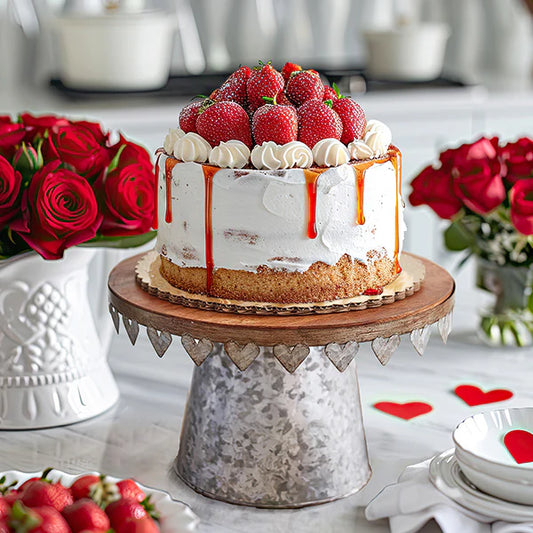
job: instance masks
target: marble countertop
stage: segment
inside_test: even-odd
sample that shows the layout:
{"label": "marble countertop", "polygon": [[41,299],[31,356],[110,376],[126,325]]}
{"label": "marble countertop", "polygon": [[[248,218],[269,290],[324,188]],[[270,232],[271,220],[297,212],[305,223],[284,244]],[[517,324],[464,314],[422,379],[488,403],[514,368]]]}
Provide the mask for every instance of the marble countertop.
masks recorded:
{"label": "marble countertop", "polygon": [[[373,475],[370,483],[358,494],[333,503],[297,510],[277,511],[243,508],[207,499],[191,491],[172,473],[171,466],[177,452],[179,431],[193,365],[176,341],[162,360],[157,358],[144,333],[140,335],[135,347],[131,347],[124,331],[113,339],[110,360],[120,388],[121,400],[112,410],[92,420],[60,428],[32,431],[0,431],[0,470],[15,469],[34,471],[50,465],[72,473],[95,470],[121,477],[132,476],[144,484],[166,490],[174,497],[189,504],[202,521],[198,532],[282,532],[301,533],[313,531],[324,533],[381,532],[388,531],[388,521],[366,522],[363,507],[387,484],[393,482],[407,465],[420,461],[452,446],[451,432],[457,423],[470,414],[486,410],[486,406],[470,408],[451,392],[460,383],[474,383],[484,388],[505,387],[514,391],[515,397],[494,407],[533,405],[533,391],[530,380],[533,370],[533,349],[509,350],[486,348],[475,337],[476,309],[481,301],[480,294],[473,289],[473,272],[471,265],[457,275],[458,289],[453,333],[445,346],[434,333],[424,356],[420,358],[404,337],[400,348],[386,367],[381,366],[367,345],[363,345],[357,357],[364,418]],[[434,411],[409,421],[394,418],[372,408],[372,404],[384,400],[400,401],[421,400],[433,405]]]}

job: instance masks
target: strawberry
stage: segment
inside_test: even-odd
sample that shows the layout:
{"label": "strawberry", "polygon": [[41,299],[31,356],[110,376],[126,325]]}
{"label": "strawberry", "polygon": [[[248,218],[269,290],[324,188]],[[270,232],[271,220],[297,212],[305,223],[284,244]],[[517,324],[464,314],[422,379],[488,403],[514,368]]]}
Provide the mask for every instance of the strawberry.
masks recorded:
{"label": "strawberry", "polygon": [[263,97],[273,98],[284,88],[284,80],[282,75],[269,64],[264,64],[260,63],[260,68],[255,66],[247,82],[247,99],[250,110],[254,111],[265,103]]}
{"label": "strawberry", "polygon": [[200,114],[197,119],[196,124],[197,133],[209,142],[214,148],[221,142],[232,140],[240,140],[250,148],[252,147],[252,142],[249,118],[245,110],[236,102],[224,102],[215,103],[205,108]]}
{"label": "strawberry", "polygon": [[71,485],[70,490],[74,500],[76,501],[81,499],[90,497],[91,488],[100,482],[100,477],[96,475],[86,475],[79,478]]}
{"label": "strawberry", "polygon": [[4,500],[11,506],[19,499],[20,499],[22,495],[21,494],[18,490],[13,490],[9,492],[4,496]]}
{"label": "strawberry", "polygon": [[323,101],[330,100],[334,103],[337,98],[337,94],[334,88],[329,86],[324,86],[324,88]]}
{"label": "strawberry", "polygon": [[84,530],[107,531],[110,527],[110,522],[108,517],[104,511],[95,503],[91,499],[83,498],[70,505],[65,508],[62,513],[73,533],[79,533]]}
{"label": "strawberry", "polygon": [[52,507],[61,512],[66,506],[73,503],[73,498],[69,489],[58,483],[52,483],[42,480],[37,480],[27,487],[22,494],[21,502],[28,507],[40,507],[47,506]]}
{"label": "strawberry", "polygon": [[11,508],[11,504],[4,497],[0,496],[0,520],[5,518],[9,515]]}
{"label": "strawberry", "polygon": [[182,109],[179,115],[179,126],[185,133],[192,132],[197,133],[196,128],[196,121],[198,117],[200,109],[204,102],[203,100],[199,101],[196,101],[189,104]]}
{"label": "strawberry", "polygon": [[29,508],[17,501],[13,506],[9,522],[11,529],[17,533],[24,533],[30,531],[33,533],[72,533],[66,521],[57,510],[52,507],[39,507]]}
{"label": "strawberry", "polygon": [[324,92],[324,86],[319,76],[312,71],[300,71],[292,74],[287,83],[285,90],[285,92],[290,101],[299,106],[309,100],[314,99],[322,100]]}
{"label": "strawberry", "polygon": [[286,82],[287,82],[293,72],[302,71],[302,67],[299,65],[294,63],[288,62],[282,67],[281,73],[285,81]]}
{"label": "strawberry", "polygon": [[362,108],[350,98],[341,95],[337,86],[333,84],[334,89],[337,97],[333,102],[332,107],[334,111],[338,114],[342,122],[343,127],[343,131],[340,141],[345,144],[348,144],[355,139],[361,139],[364,134],[366,126],[366,118]]}
{"label": "strawberry", "polygon": [[216,91],[215,98],[212,94],[210,98],[217,101],[233,101],[244,107],[246,104],[247,86],[247,82],[251,74],[250,68],[246,66],[242,66],[228,77],[226,81]]}
{"label": "strawberry", "polygon": [[3,518],[5,519],[0,519],[0,533],[10,533],[10,529],[8,523],[7,518]]}
{"label": "strawberry", "polygon": [[330,106],[331,100],[325,103],[318,99],[314,99],[308,101],[298,108],[298,117],[299,125],[298,140],[304,143],[312,149],[317,142],[323,139],[328,138],[340,139],[342,135],[342,123],[338,115]]}
{"label": "strawberry", "polygon": [[141,502],[146,499],[146,495],[132,479],[126,479],[121,481],[117,482],[117,486],[120,494],[122,498],[131,499],[136,501]]}
{"label": "strawberry", "polygon": [[280,91],[276,97],[275,97],[277,104],[290,106],[294,107],[293,103],[289,100],[283,91]]}
{"label": "strawberry", "polygon": [[155,522],[151,518],[147,517],[145,518],[136,520],[132,519],[127,520],[116,528],[116,533],[159,533],[159,529]]}
{"label": "strawberry", "polygon": [[123,498],[111,503],[107,506],[105,510],[113,528],[116,529],[117,527],[128,519],[140,519],[148,516],[147,512],[141,504],[135,500]]}
{"label": "strawberry", "polygon": [[285,144],[297,139],[298,129],[298,122],[296,110],[293,106],[279,105],[276,104],[276,99],[270,99],[272,103],[261,106],[254,112],[252,123],[253,136],[256,144],[260,145],[268,141],[273,141],[278,144]]}

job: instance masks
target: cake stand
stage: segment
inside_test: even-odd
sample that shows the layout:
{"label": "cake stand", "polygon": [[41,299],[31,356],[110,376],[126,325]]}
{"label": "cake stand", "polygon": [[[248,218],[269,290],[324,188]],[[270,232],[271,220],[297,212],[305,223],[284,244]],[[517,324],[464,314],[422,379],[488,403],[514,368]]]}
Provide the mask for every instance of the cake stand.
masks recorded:
{"label": "cake stand", "polygon": [[455,287],[453,279],[444,269],[426,259],[418,258],[425,265],[425,278],[420,290],[408,298],[375,308],[337,313],[296,316],[279,316],[224,313],[181,306],[152,296],[136,283],[135,268],[141,256],[135,256],[119,263],[109,276],[109,309],[118,332],[120,315],[131,342],[135,343],[139,333],[139,325],[143,325],[156,352],[161,357],[166,353],[175,336],[179,336],[185,349],[197,366],[194,370],[181,431],[179,451],[174,465],[178,475],[185,483],[201,494],[231,503],[270,508],[291,508],[331,501],[354,493],[366,485],[371,475],[359,396],[355,359],[361,342],[371,342],[372,350],[384,366],[400,343],[400,335],[408,334],[415,349],[421,356],[428,342],[431,324],[436,324],[445,342],[450,331]]}

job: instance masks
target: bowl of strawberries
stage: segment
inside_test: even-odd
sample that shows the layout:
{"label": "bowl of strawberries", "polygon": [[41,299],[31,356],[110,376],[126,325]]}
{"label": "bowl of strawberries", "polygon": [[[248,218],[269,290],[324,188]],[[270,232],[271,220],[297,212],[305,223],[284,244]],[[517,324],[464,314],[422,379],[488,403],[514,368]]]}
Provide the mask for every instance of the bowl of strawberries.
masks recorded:
{"label": "bowl of strawberries", "polygon": [[167,493],[143,487],[131,479],[120,479],[96,473],[91,473],[75,476],[52,469],[47,469],[42,472],[32,473],[9,471],[0,474],[0,533],[107,533],[111,531],[115,533],[182,533],[194,531],[199,521],[190,508],[183,503],[172,500]]}

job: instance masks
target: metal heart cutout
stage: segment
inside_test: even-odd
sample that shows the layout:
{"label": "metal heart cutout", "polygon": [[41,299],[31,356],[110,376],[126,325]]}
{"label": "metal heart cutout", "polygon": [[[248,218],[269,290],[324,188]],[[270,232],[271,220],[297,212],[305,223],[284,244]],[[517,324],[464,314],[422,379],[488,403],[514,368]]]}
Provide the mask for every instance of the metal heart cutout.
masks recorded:
{"label": "metal heart cutout", "polygon": [[159,332],[159,331],[152,327],[147,327],[147,334],[158,356],[162,358],[172,342],[172,337],[170,333],[163,331]]}
{"label": "metal heart cutout", "polygon": [[197,366],[200,366],[211,353],[213,349],[213,343],[209,340],[204,338],[196,340],[190,334],[186,334],[181,337],[181,342],[184,348]]}
{"label": "metal heart cutout", "polygon": [[120,323],[119,314],[117,309],[110,303],[109,304],[109,312],[111,316],[117,334],[119,333]]}
{"label": "metal heart cutout", "polygon": [[410,335],[410,339],[413,346],[419,355],[422,356],[426,348],[430,338],[431,330],[430,325],[427,325],[420,329],[413,330]]}
{"label": "metal heart cutout", "polygon": [[139,327],[138,323],[134,320],[130,319],[123,315],[123,323],[131,343],[134,345],[137,339],[139,331]]}
{"label": "metal heart cutout", "polygon": [[289,373],[293,373],[300,365],[309,354],[310,350],[308,346],[301,344],[291,347],[279,344],[274,346],[273,351],[274,355],[283,366]]}
{"label": "metal heart cutout", "polygon": [[243,346],[233,341],[228,341],[224,346],[226,353],[236,366],[242,371],[246,370],[250,365],[260,354],[260,348],[256,345],[252,343],[248,343]]}
{"label": "metal heart cutout", "polygon": [[359,344],[355,341],[349,341],[343,344],[331,343],[325,346],[325,353],[329,359],[340,372],[344,372],[359,351]]}
{"label": "metal heart cutout", "polygon": [[378,337],[372,341],[371,347],[380,362],[384,367],[388,363],[394,352],[399,346],[401,340],[399,335],[394,335],[388,338]]}
{"label": "metal heart cutout", "polygon": [[438,329],[441,337],[444,343],[446,344],[449,335],[452,329],[453,313],[449,312],[448,314],[441,318],[438,322]]}

